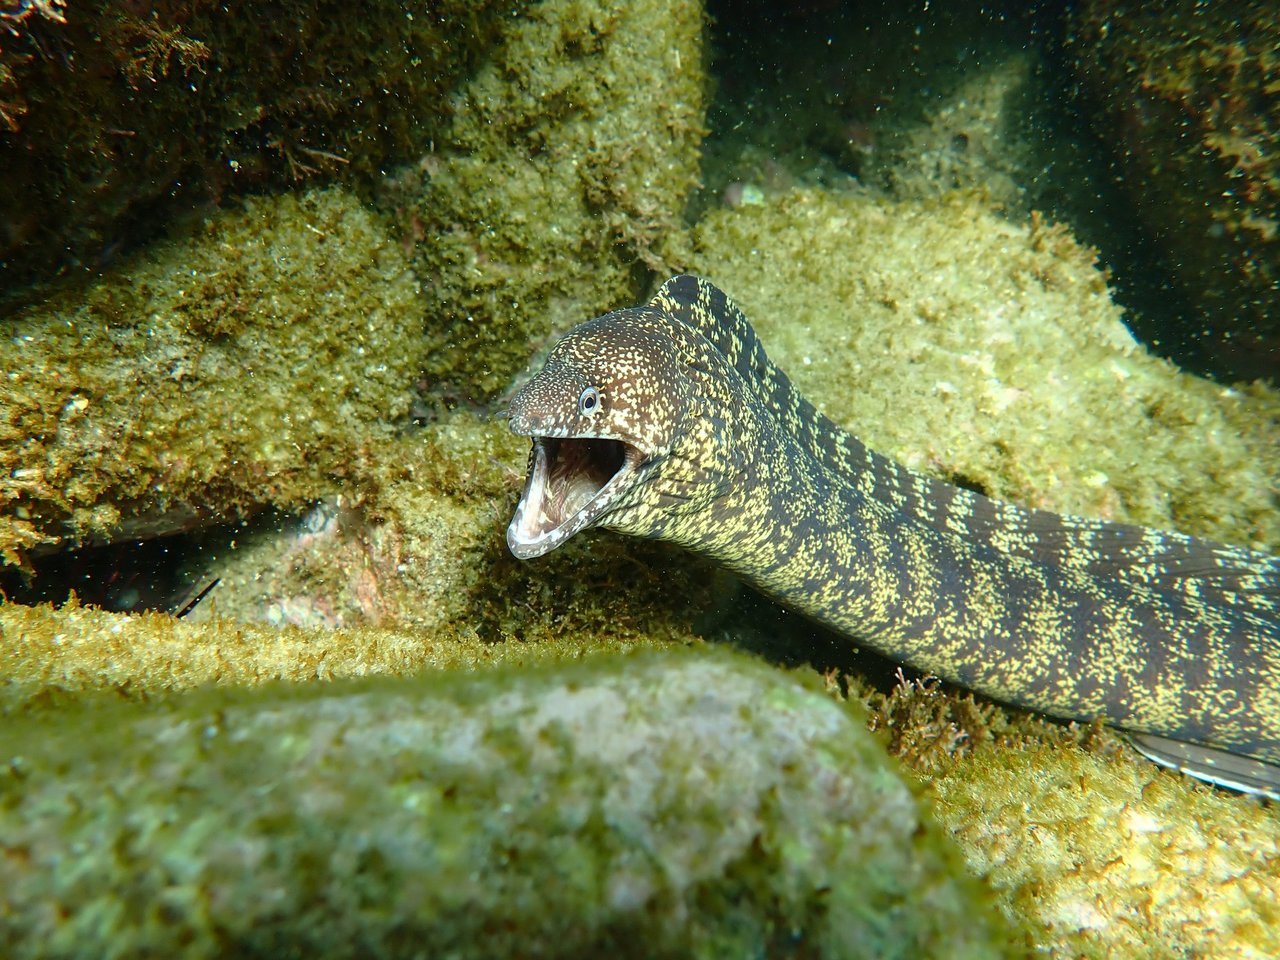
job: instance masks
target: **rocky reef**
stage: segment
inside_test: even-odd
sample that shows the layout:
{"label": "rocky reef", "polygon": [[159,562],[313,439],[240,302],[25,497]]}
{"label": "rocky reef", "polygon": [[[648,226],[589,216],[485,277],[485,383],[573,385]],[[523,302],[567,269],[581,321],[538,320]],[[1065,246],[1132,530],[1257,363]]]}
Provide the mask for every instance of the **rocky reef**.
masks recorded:
{"label": "rocky reef", "polygon": [[[1002,55],[1009,33],[961,58],[974,17],[920,34],[905,20],[885,28],[944,93],[929,111],[907,89],[912,67],[880,60],[852,78],[826,71],[835,54],[791,54],[823,68],[792,143],[726,144],[738,103],[714,109],[723,127],[703,150],[707,100],[716,86],[697,4],[546,1],[390,26],[369,71],[431,71],[396,58],[456,49],[447,70],[393,79],[366,104],[371,75],[352,81],[350,111],[403,109],[380,148],[373,115],[333,112],[333,139],[280,140],[346,157],[295,190],[220,194],[221,208],[166,222],[167,237],[105,258],[95,276],[8,291],[0,353],[0,588],[0,941],[13,956],[388,952],[809,956],[1259,957],[1280,955],[1280,824],[1272,807],[1158,770],[1103,727],[1055,724],[899,673],[742,592],[732,580],[668,546],[588,533],[537,562],[515,562],[502,544],[528,451],[499,418],[503,395],[564,327],[639,300],[673,269],[703,272],[742,303],[772,356],[816,403],[879,451],[973,489],[1051,509],[1139,522],[1275,551],[1280,548],[1280,397],[1266,384],[1214,383],[1179,370],[1133,337],[1109,276],[1075,226],[1037,212],[1066,181],[1035,180],[1050,161],[1015,115],[1034,102],[1044,59]],[[13,602],[55,550],[174,533],[157,568],[127,575],[216,588],[187,615]],[[105,16],[209,43],[210,55],[188,69],[176,52],[151,65],[157,98],[202,82],[228,44],[198,25],[213,7],[128,4]],[[90,28],[76,4],[45,3],[0,26],[4,54]],[[34,134],[58,64],[36,58],[0,78],[19,135]],[[106,189],[97,215],[49,214],[78,257],[118,232],[123,194]],[[274,98],[251,129],[266,160],[235,154],[263,188],[289,180],[289,156],[264,141],[286,127]],[[63,591],[126,573],[85,560]],[[327,8],[335,24],[306,24],[296,36],[336,36],[350,11]],[[721,648],[755,649],[793,672]],[[99,92],[128,87],[119,66]]]}
{"label": "rocky reef", "polygon": [[[0,346],[0,364],[12,373],[0,406],[0,556],[19,564],[32,546],[159,535],[232,511],[247,515],[266,505],[296,510],[328,494],[409,411],[413,385],[419,378],[436,399],[489,398],[508,383],[552,330],[641,294],[640,263],[653,260],[657,234],[675,226],[696,179],[702,110],[701,18],[695,7],[673,16],[635,4],[622,11],[591,4],[551,2],[503,24],[492,53],[451,97],[454,120],[435,138],[419,135],[420,156],[382,186],[379,213],[343,187],[245,201],[242,209],[215,213],[105,270],[99,278],[49,289],[7,321],[14,334]],[[628,95],[656,59],[671,86],[663,96],[639,99]],[[452,25],[469,36],[480,27],[466,16]]]}

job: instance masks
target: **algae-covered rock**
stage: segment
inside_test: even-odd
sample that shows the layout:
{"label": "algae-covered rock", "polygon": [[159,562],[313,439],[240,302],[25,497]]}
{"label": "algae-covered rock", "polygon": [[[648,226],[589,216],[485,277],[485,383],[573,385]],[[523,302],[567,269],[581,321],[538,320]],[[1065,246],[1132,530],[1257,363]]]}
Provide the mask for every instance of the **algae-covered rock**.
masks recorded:
{"label": "algae-covered rock", "polygon": [[1280,27],[1273,4],[1259,0],[1235,4],[1165,3],[1134,5],[1114,0],[1089,0],[1074,8],[1067,49],[1098,134],[1113,152],[1138,215],[1173,267],[1171,278],[1193,305],[1185,335],[1199,344],[1210,364],[1221,369],[1245,369],[1280,383],[1280,322],[1275,305],[1280,266],[1280,61],[1276,56]]}
{"label": "algae-covered rock", "polygon": [[380,219],[343,188],[331,188],[302,194],[249,200],[242,210],[213,215],[183,238],[156,245],[81,288],[69,289],[7,321],[0,356],[5,381],[0,396],[0,555],[9,563],[21,561],[24,550],[42,543],[155,535],[215,515],[230,517],[265,504],[294,508],[333,490],[408,409],[422,350],[420,289],[401,247],[388,236]]}
{"label": "algae-covered rock", "polygon": [[8,3],[0,11],[0,221],[0,285],[48,275],[69,262],[94,268],[192,203],[219,202],[248,190],[334,176],[365,183],[391,162],[418,155],[446,122],[449,91],[469,73],[493,39],[498,25],[524,4],[439,0],[417,14],[399,2],[344,3],[333,0],[239,4],[232,9],[211,0],[150,0],[138,3],[77,3]]}
{"label": "algae-covered rock", "polygon": [[1280,547],[1280,515],[1273,484],[1280,471],[1280,395],[1261,386],[1229,388],[1178,371],[1137,344],[1128,332],[1090,250],[1076,243],[1067,230],[1033,217],[1028,224],[1010,223],[963,196],[930,202],[887,202],[859,193],[796,191],[757,206],[711,212],[696,226],[688,262],[739,300],[773,358],[818,406],[878,451],[986,494],[1064,512],[1135,522],[1265,549]]}
{"label": "algae-covered rock", "polygon": [[416,168],[404,172],[386,194],[409,235],[417,237],[418,272],[431,287],[427,373],[434,385],[465,397],[490,398],[505,388],[549,334],[640,295],[646,267],[663,268],[657,242],[680,225],[685,203],[697,182],[703,115],[702,5],[666,0],[613,4],[597,0],[543,0],[522,17],[509,19],[490,58],[454,96],[452,122]]}
{"label": "algae-covered rock", "polygon": [[890,694],[864,695],[874,727],[889,734],[891,751],[918,773],[941,819],[961,847],[972,868],[991,879],[1004,912],[1031,953],[1059,960],[1086,958],[1267,958],[1280,955],[1280,819],[1271,805],[1158,768],[1134,752],[1122,736],[1097,725],[1065,725],[1015,711],[927,682],[900,683]]}
{"label": "algae-covered rock", "polygon": [[0,734],[0,828],[7,852],[0,859],[0,936],[10,956],[418,955],[481,956],[670,956],[991,957],[1004,955],[987,899],[858,719],[819,690],[740,657],[688,655],[593,659],[575,667],[334,686],[303,692],[270,688],[251,694],[208,693],[149,708],[119,708],[9,723]]}
{"label": "algae-covered rock", "polygon": [[1047,957],[1058,958],[1259,958],[1280,956],[1280,820],[1272,807],[1169,775],[1127,750],[1104,755],[1070,744],[1045,745],[1028,742],[1015,749],[988,742],[948,770],[929,779],[942,821],[959,840],[973,869],[989,875],[1003,906]]}

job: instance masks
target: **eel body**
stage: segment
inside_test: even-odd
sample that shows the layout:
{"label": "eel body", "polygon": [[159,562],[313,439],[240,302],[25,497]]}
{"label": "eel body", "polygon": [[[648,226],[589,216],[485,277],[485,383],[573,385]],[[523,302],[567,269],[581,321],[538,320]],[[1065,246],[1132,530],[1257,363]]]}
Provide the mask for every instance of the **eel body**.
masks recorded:
{"label": "eel body", "polygon": [[858,643],[985,695],[1062,719],[1103,720],[1132,734],[1138,748],[1155,760],[1227,786],[1273,796],[1280,794],[1280,558],[1167,532],[1017,507],[917,473],[873,452],[814,408],[769,359],[744,315],[725,294],[701,278],[680,275],[666,282],[647,305],[606,314],[575,327],[552,349],[542,370],[513,397],[507,416],[512,431],[533,438],[528,479],[506,539],[520,559],[543,555],[588,526],[671,541],[718,561],[770,596]]}

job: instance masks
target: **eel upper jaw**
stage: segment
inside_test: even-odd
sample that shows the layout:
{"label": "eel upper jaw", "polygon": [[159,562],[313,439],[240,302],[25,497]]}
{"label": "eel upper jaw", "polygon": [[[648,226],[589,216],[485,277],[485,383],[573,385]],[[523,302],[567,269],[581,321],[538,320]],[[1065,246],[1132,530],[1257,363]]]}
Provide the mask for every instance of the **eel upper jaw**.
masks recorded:
{"label": "eel upper jaw", "polygon": [[631,488],[638,479],[638,469],[647,458],[641,448],[624,440],[590,436],[562,437],[535,434],[526,484],[507,532],[507,544],[513,555],[520,559],[530,559],[548,553],[576,533],[598,521],[626,490]]}

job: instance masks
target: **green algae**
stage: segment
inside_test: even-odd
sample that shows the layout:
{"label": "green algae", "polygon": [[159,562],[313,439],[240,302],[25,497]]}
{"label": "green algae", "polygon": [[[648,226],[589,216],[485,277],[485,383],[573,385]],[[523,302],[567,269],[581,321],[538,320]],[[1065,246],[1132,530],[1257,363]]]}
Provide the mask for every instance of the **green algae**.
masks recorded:
{"label": "green algae", "polygon": [[489,60],[453,95],[454,119],[419,166],[403,172],[384,197],[412,235],[422,238],[416,249],[417,270],[431,289],[426,374],[436,387],[467,397],[487,400],[506,388],[549,334],[639,295],[648,268],[662,268],[659,240],[680,226],[685,201],[697,183],[700,139],[703,132],[703,12],[699,5],[656,0],[620,5],[587,0],[550,0],[509,21]]}
{"label": "green algae", "polygon": [[930,783],[943,822],[966,850],[971,867],[991,877],[1010,916],[1022,918],[1028,942],[1054,943],[1046,955],[1060,957],[1269,957],[1280,949],[1280,824],[1273,811],[1254,800],[1182,782],[1126,751],[1106,757],[1070,744],[1035,747],[1028,743],[1015,751],[988,744]]}
{"label": "green algae", "polygon": [[875,449],[912,466],[991,495],[1061,512],[1128,521],[1263,549],[1280,547],[1280,516],[1271,480],[1280,472],[1280,397],[1261,385],[1228,388],[1184,373],[1143,349],[1128,333],[1092,255],[1061,226],[1010,223],[964,195],[926,202],[887,202],[862,194],[795,191],[758,206],[712,211],[695,227],[685,259],[739,300],[774,359],[816,404]]}
{"label": "green algae", "polygon": [[[10,717],[61,710],[76,702],[148,701],[214,684],[234,689],[285,680],[300,686],[365,676],[405,677],[427,669],[462,671],[493,664],[524,665],[575,660],[593,653],[634,649],[634,639],[578,630],[551,631],[532,626],[528,638],[495,644],[481,639],[474,630],[441,630],[437,635],[403,627],[362,625],[340,629],[283,627],[221,619],[203,622],[178,620],[164,613],[120,614],[71,603],[58,608],[0,603],[0,713]],[[649,647],[699,643],[690,633],[664,644],[654,637],[645,642]]]}
{"label": "green algae", "polygon": [[6,385],[0,400],[0,553],[8,563],[22,562],[23,550],[36,543],[153,535],[215,516],[232,517],[270,503],[287,509],[332,491],[409,409],[410,388],[421,354],[419,286],[399,245],[390,238],[381,220],[341,188],[247,201],[242,210],[214,214],[186,237],[155,245],[85,287],[65,291],[11,319],[0,352]]}
{"label": "green algae", "polygon": [[150,708],[120,707],[17,722],[0,732],[0,812],[7,853],[0,858],[0,935],[14,957],[87,955],[349,955],[353,949],[387,955],[413,954],[578,956],[605,948],[620,956],[996,957],[1006,955],[986,893],[959,869],[959,858],[855,717],[819,690],[735,655],[649,655],[537,670],[492,670],[467,679],[441,676],[236,694],[215,691]]}
{"label": "green algae", "polygon": [[512,436],[503,425],[459,411],[411,436],[385,439],[380,458],[364,463],[334,505],[331,525],[235,532],[228,541],[207,535],[190,577],[197,584],[219,576],[218,587],[183,621],[164,614],[118,614],[72,604],[59,609],[0,603],[0,708],[67,702],[100,693],[143,699],[211,683],[237,686],[283,679],[301,683],[372,674],[403,676],[428,666],[459,669],[490,662],[530,663],[596,651],[699,643],[693,624],[709,622],[734,588],[731,581],[680,550],[608,536],[585,538],[538,565],[522,564],[510,557],[502,537],[520,482],[509,460],[521,461],[526,440]]}

